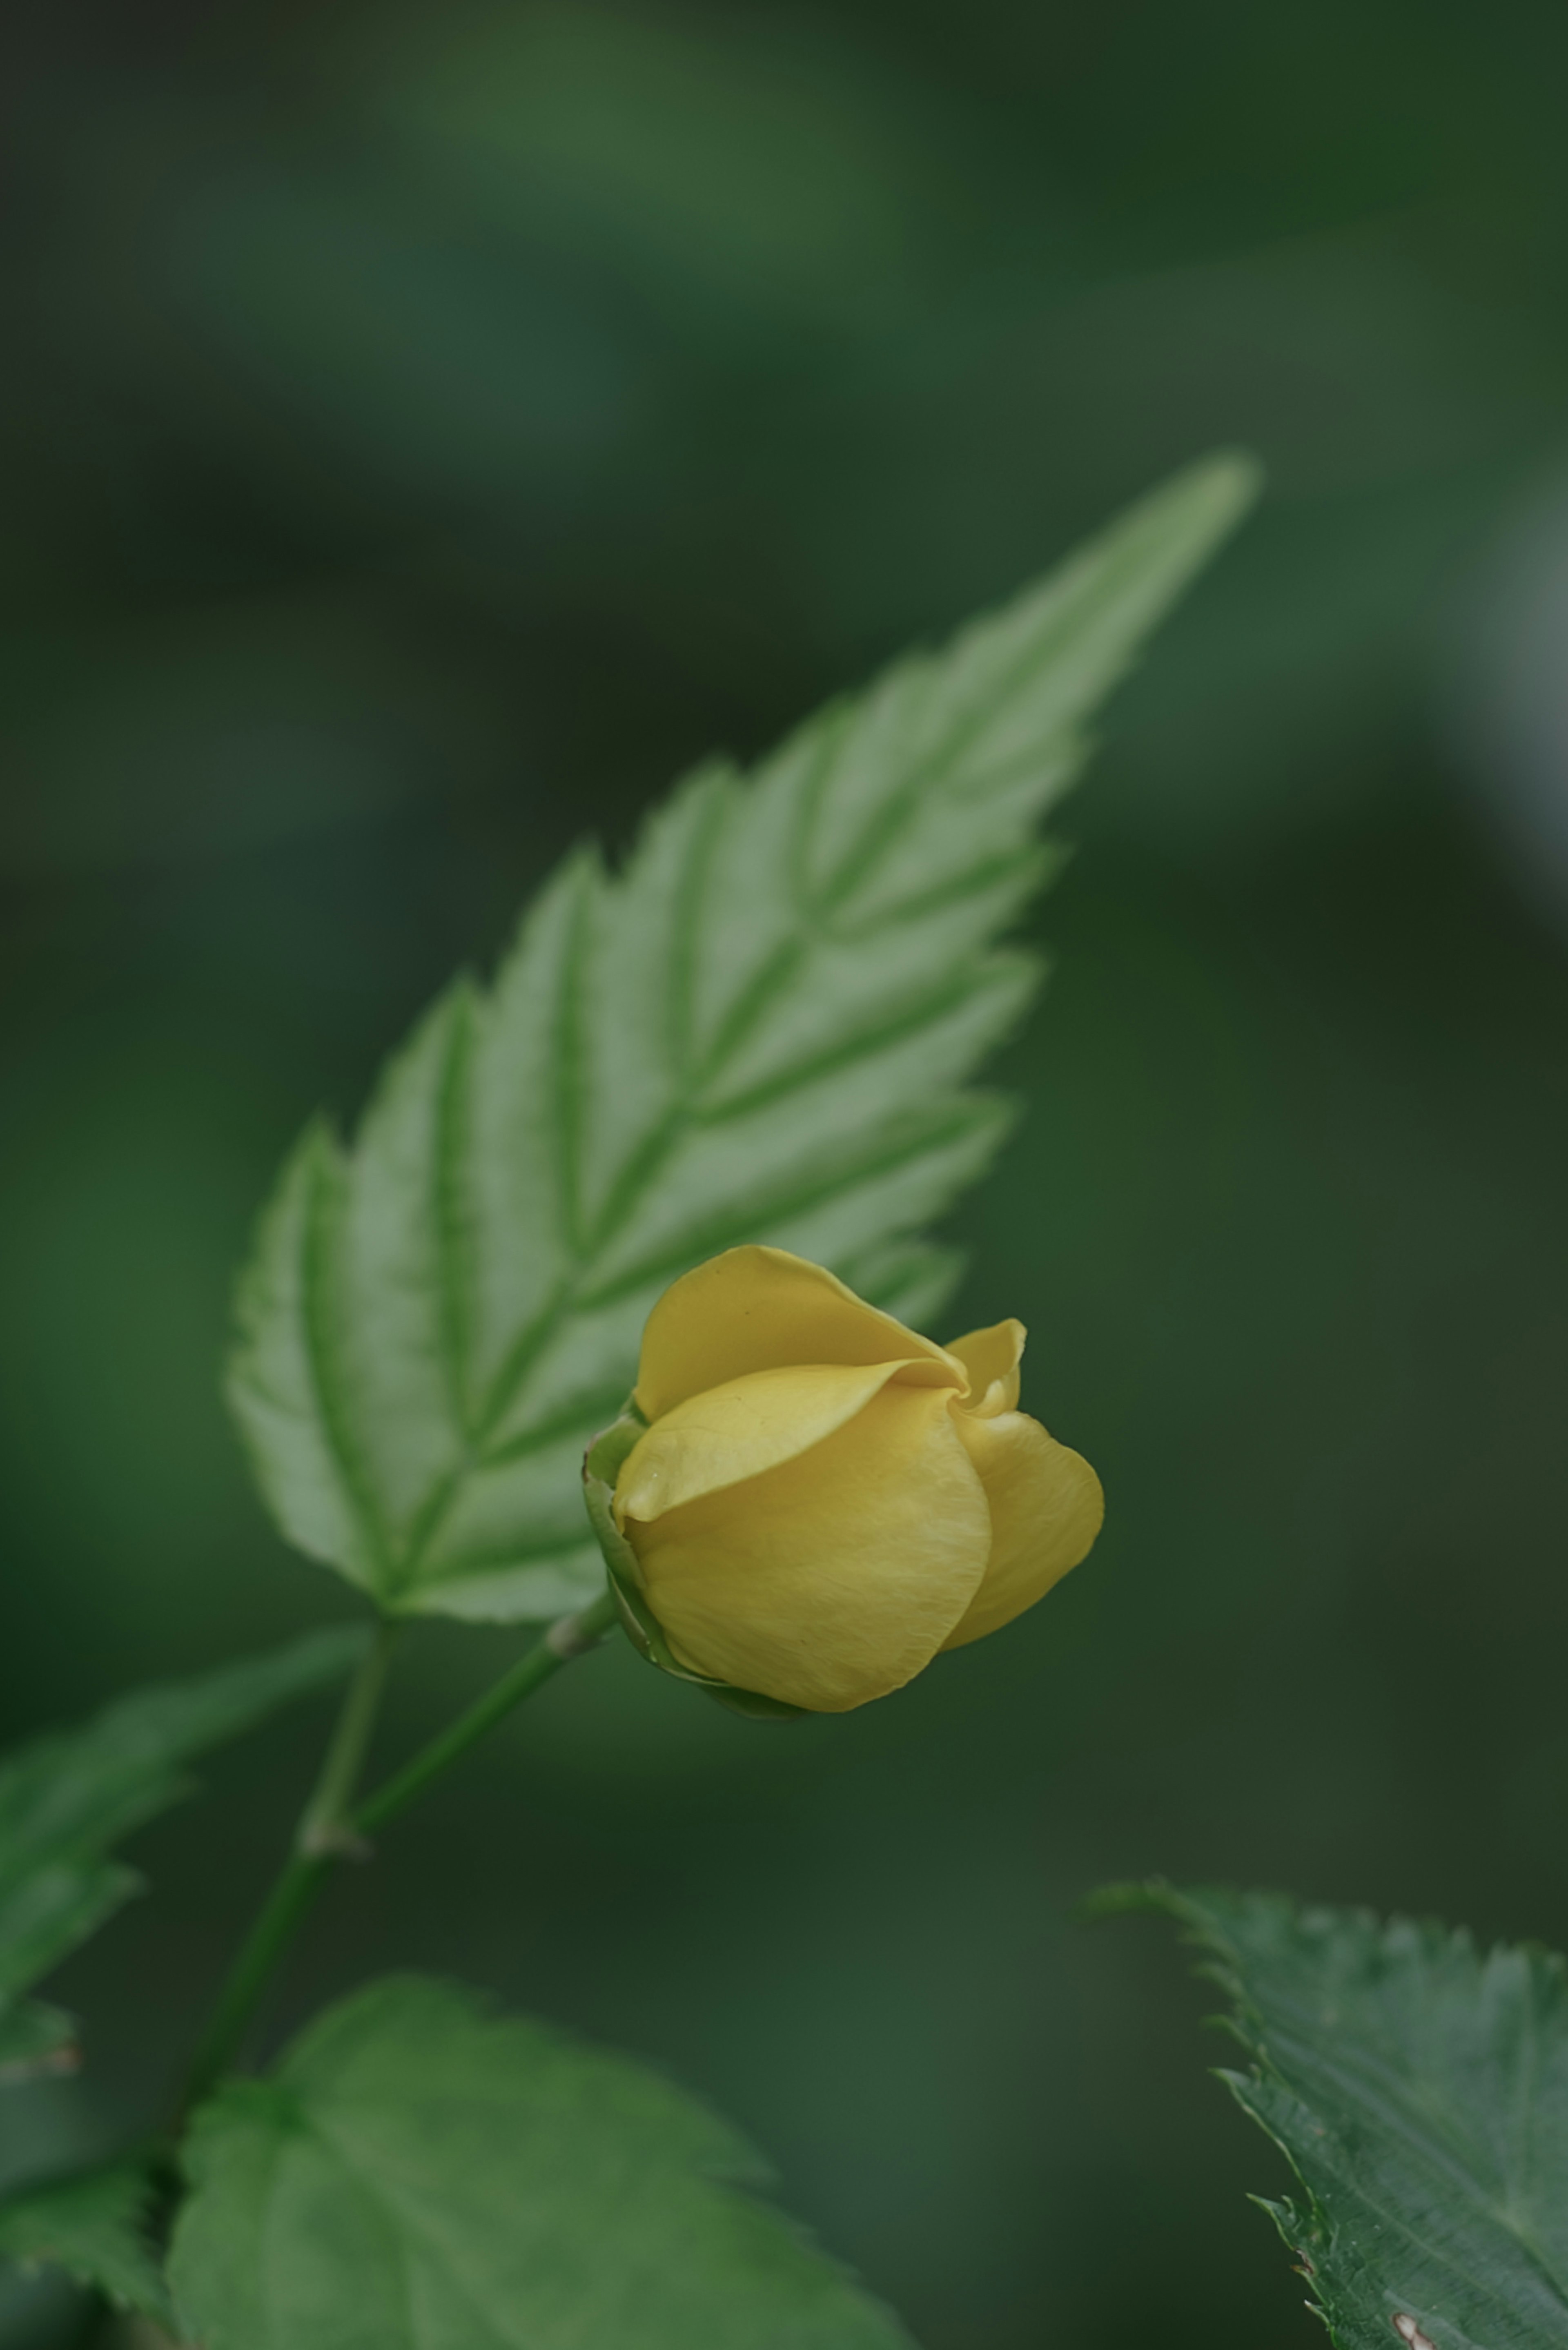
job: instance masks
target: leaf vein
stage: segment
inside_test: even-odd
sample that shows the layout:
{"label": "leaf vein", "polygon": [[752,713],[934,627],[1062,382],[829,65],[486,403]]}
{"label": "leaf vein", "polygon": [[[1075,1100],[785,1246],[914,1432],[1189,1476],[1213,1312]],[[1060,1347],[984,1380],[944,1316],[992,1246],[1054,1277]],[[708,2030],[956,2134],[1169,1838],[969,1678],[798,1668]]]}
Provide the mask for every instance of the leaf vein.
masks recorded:
{"label": "leaf vein", "polygon": [[471,1223],[463,1193],[467,1160],[469,1091],[472,1078],[473,1028],[472,1002],[464,987],[454,1003],[437,1101],[434,1216],[437,1241],[439,1326],[443,1371],[454,1425],[467,1437],[471,1417],[465,1368],[469,1355],[468,1300],[471,1294]]}
{"label": "leaf vein", "polygon": [[358,1523],[379,1586],[385,1586],[393,1564],[369,1478],[349,1421],[342,1392],[331,1311],[337,1301],[337,1245],[341,1232],[340,1201],[327,1177],[339,1171],[325,1154],[335,1148],[323,1131],[308,1169],[301,1268],[307,1358],[319,1416],[345,1492]]}

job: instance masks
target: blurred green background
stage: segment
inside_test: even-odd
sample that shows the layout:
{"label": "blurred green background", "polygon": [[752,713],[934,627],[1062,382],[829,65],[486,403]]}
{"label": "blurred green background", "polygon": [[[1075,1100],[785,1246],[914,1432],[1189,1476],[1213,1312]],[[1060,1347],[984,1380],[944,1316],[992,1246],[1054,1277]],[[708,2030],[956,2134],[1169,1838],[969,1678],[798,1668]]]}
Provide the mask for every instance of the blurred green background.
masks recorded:
{"label": "blurred green background", "polygon": [[[945,1661],[898,1700],[784,1733],[735,1722],[614,1651],[578,1668],[335,1891],[274,2007],[272,2027],[389,1961],[453,1970],[678,2070],[758,2137],[794,2206],[905,2313],[927,2350],[1285,2350],[1322,2339],[1249,2189],[1276,2189],[1282,2165],[1204,2076],[1203,2009],[1158,1928],[1074,1929],[1069,1905],[1102,1879],[1147,1871],[1278,1885],[1567,1943],[1563,1352],[1568,1326],[1568,288],[1567,16],[1548,0],[1047,0],[308,7],[297,0],[51,0],[0,27],[6,162],[0,629],[0,1699],[7,1737],[347,1611],[346,1592],[269,1534],[216,1399],[231,1274],[278,1156],[317,1103],[351,1117],[382,1054],[457,962],[493,956],[526,892],[581,831],[623,844],[646,802],[715,743],[750,754],[822,695],[1012,588],[1161,472],[1220,442],[1262,452],[1271,497],[1114,710],[1105,754],[1066,819],[1079,853],[1040,917],[1059,972],[1002,1073],[1029,1108],[1003,1164],[956,1220],[973,1265],[954,1327],[1017,1312],[1033,1326],[1027,1399],[1103,1470],[1111,1517],[1094,1561],[1012,1635]],[[11,2098],[0,2160],[10,2172],[145,2117],[283,1841],[319,1729],[294,1719],[212,1768],[225,1807],[192,1806],[140,1840],[159,1898],[121,1918],[57,1985],[90,2020],[85,2080]],[[410,1645],[386,1735],[391,1752],[497,1670],[517,1637],[444,1628]],[[6,2350],[59,2338],[58,2299],[0,2291]]]}

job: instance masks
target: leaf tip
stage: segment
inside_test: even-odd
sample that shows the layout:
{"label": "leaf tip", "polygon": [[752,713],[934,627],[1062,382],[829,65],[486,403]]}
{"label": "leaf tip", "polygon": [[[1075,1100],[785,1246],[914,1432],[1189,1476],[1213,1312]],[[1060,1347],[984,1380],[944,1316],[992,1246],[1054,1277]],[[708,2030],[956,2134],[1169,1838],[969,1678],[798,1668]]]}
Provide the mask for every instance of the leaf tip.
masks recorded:
{"label": "leaf tip", "polygon": [[1261,496],[1266,479],[1266,468],[1255,452],[1241,446],[1217,449],[1192,462],[1153,493],[1149,503],[1156,507],[1184,510],[1205,555],[1239,525]]}
{"label": "leaf tip", "polygon": [[1259,499],[1266,479],[1266,467],[1256,452],[1243,446],[1217,449],[1197,462],[1191,470],[1192,476],[1207,482],[1217,509],[1227,511],[1238,519]]}

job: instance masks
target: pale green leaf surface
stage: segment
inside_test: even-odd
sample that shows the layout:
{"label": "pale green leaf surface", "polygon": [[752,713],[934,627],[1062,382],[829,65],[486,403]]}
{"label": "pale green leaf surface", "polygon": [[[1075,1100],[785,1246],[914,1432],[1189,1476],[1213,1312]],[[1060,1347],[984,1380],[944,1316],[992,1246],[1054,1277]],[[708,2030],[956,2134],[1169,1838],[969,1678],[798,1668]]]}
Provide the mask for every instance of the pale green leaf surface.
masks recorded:
{"label": "pale green leaf surface", "polygon": [[1163,1908],[1186,1925],[1234,2005],[1229,2022],[1252,2060],[1251,2070],[1222,2074],[1241,2104],[1286,2153],[1305,2197],[1264,2204],[1309,2274],[1314,2300],[1339,2350],[1386,2350],[1413,2326],[1439,2350],[1543,2350],[1568,2345],[1568,1968],[1541,1950],[1501,1946],[1482,1956],[1465,1931],[1296,1904],[1282,1897],[1179,1892],[1158,1886],[1121,1897]]}
{"label": "pale green leaf surface", "polygon": [[1010,1120],[1006,1106],[967,1081],[1026,1007],[1039,978],[1033,958],[995,945],[1046,874],[1037,824],[1082,764],[1088,718],[1252,494],[1251,467],[1223,457],[1180,475],[1020,599],[811,720],[746,781],[723,764],[699,772],[653,818],[618,876],[587,851],[570,858],[536,901],[489,991],[459,981],[387,1068],[350,1150],[313,1127],[282,1175],[240,1287],[230,1395],[265,1499],[288,1538],[397,1610],[536,1619],[582,1603],[602,1581],[577,1492],[581,1451],[630,1388],[643,1321],[665,1284],[691,1264],[739,1241],[769,1241],[828,1264],[878,1302],[926,1322],[940,1309],[953,1263],[919,1235],[989,1163]]}
{"label": "pale green leaf surface", "polygon": [[146,2170],[135,2161],[123,2161],[19,2193],[0,2205],[0,2257],[27,2269],[57,2266],[80,2283],[98,2289],[120,2309],[136,2311],[159,2323],[172,2316],[168,2294],[143,2226],[153,2196]]}
{"label": "pale green leaf surface", "polygon": [[445,1984],[403,1977],[371,1985],[314,2023],[266,2081],[231,2083],[196,2117],[186,2154],[192,2189],[175,2230],[170,2276],[187,2331],[209,2350],[908,2350],[898,2324],[753,2191],[761,2182],[756,2159],[722,2122],[650,2071],[518,2020],[494,2020],[472,1995]]}
{"label": "pale green leaf surface", "polygon": [[182,1769],[190,1760],[254,1724],[279,1705],[342,1677],[362,1651],[367,1634],[358,1627],[313,1633],[282,1649],[184,1681],[151,1687],[118,1700],[84,1725],[39,1739],[0,1762],[0,2074],[57,2064],[69,2043],[70,2024],[58,2012],[25,2001],[21,1995],[88,1937],[140,1886],[137,1873],[108,1856],[113,1845],[172,1803],[186,1790]]}

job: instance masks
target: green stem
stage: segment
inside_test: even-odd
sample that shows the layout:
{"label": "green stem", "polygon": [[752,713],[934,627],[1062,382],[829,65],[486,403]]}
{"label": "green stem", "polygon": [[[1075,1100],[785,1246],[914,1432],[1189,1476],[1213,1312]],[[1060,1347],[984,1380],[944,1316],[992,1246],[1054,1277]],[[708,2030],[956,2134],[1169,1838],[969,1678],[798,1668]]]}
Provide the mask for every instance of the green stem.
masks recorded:
{"label": "green stem", "polygon": [[371,1737],[399,1627],[384,1621],[348,1687],[318,1778],[298,1823],[290,1856],[229,1971],[193,2059],[181,2106],[183,2114],[202,2097],[233,2060],[275,1965],[314,1902],[333,1861],[357,1849],[357,1840],[348,1815]]}
{"label": "green stem", "polygon": [[182,2116],[201,2103],[234,2058],[275,1966],[316,1900],[337,1856],[327,1853],[306,1854],[295,1850],[276,1880],[227,1978],[192,2062],[182,2102]]}
{"label": "green stem", "polygon": [[365,1836],[400,1814],[475,1742],[567,1661],[597,1644],[617,1620],[616,1603],[608,1594],[575,1616],[563,1617],[482,1698],[354,1813],[348,1810],[375,1721],[396,1627],[386,1626],[350,1684],[315,1790],[303,1814],[291,1854],[234,1961],[192,2062],[181,2107],[183,2116],[205,2096],[236,2055],[269,1980],[338,1860],[366,1856]]}
{"label": "green stem", "polygon": [[375,1644],[350,1681],[316,1786],[296,1831],[296,1852],[316,1859],[354,1854],[356,1841],[349,1814],[378,1714],[399,1625],[385,1621],[379,1627]]}
{"label": "green stem", "polygon": [[576,1616],[560,1618],[542,1639],[471,1707],[354,1812],[352,1826],[360,1837],[375,1833],[401,1814],[441,1774],[520,1702],[554,1676],[565,1663],[597,1645],[618,1621],[618,1610],[613,1596],[607,1593]]}

